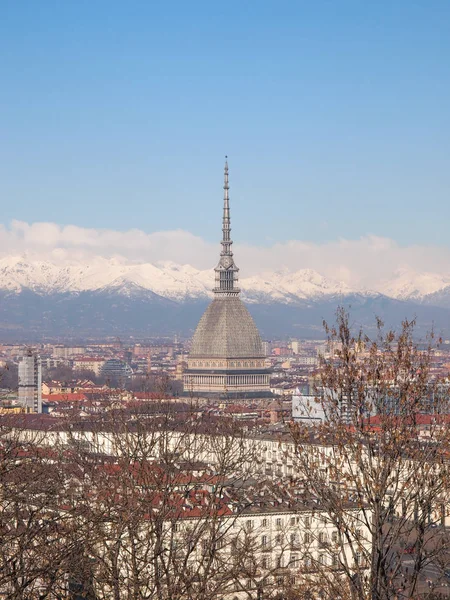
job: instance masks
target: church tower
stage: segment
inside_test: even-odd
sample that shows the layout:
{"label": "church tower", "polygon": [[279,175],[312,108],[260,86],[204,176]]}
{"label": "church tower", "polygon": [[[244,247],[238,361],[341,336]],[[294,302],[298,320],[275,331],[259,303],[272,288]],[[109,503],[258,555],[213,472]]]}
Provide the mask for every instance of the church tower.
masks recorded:
{"label": "church tower", "polygon": [[214,298],[201,318],[194,335],[188,360],[188,367],[184,374],[184,391],[193,395],[221,399],[246,398],[262,398],[270,396],[270,372],[265,365],[265,357],[259,332],[249,312],[239,297],[240,291],[237,285],[238,269],[234,261],[232,249],[229,194],[228,164],[226,160],[224,174],[224,193],[222,225],[222,236],[220,258],[215,270]]}

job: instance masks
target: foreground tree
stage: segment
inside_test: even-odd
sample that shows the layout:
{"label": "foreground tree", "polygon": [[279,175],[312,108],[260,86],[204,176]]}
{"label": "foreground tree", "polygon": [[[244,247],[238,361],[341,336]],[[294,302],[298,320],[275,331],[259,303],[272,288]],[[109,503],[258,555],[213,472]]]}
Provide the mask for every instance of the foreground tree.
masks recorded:
{"label": "foreground tree", "polygon": [[[379,320],[375,340],[360,333],[353,335],[347,312],[338,310],[336,327],[327,327],[329,356],[322,358],[312,402],[304,404],[305,418],[322,411],[323,423],[314,427],[299,422],[292,427],[296,448],[296,466],[299,481],[308,481],[308,490],[316,496],[328,519],[339,532],[333,539],[323,539],[321,545],[327,559],[322,559],[320,582],[316,576],[310,578],[308,588],[331,598],[337,593],[361,600],[383,600],[396,597],[400,591],[410,598],[425,590],[439,589],[448,565],[448,540],[443,528],[438,527],[448,517],[450,508],[448,451],[450,447],[448,424],[449,391],[448,383],[431,376],[431,360],[435,346],[433,336],[421,350],[414,342],[414,322],[405,321],[399,333],[386,331]],[[360,510],[357,519],[352,518],[349,508],[356,503]],[[318,561],[321,555],[316,549],[310,559]],[[428,423],[425,437],[423,423]]]}
{"label": "foreground tree", "polygon": [[[229,419],[218,419],[202,415],[194,403],[184,406],[163,402],[131,409],[112,410],[86,431],[71,423],[67,429],[68,437],[64,470],[74,473],[73,497],[66,504],[77,508],[76,513],[83,517],[78,539],[83,538],[83,551],[70,576],[86,596],[95,592],[95,599],[134,600],[210,600],[226,597],[234,598],[234,593],[247,585],[250,578],[241,566],[251,558],[244,540],[246,535],[238,521],[253,505],[254,497],[247,493],[257,456],[255,446],[249,439],[247,430]],[[276,584],[268,572],[264,598],[276,598]]]}

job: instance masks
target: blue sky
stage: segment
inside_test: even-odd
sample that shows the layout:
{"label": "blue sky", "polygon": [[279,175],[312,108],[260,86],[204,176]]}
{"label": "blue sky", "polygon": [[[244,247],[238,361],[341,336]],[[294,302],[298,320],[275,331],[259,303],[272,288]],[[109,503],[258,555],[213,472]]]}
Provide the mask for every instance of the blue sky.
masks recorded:
{"label": "blue sky", "polygon": [[125,231],[136,227],[148,233],[181,228],[214,243],[220,237],[223,156],[229,154],[233,233],[240,244],[268,245],[293,239],[324,244],[342,237],[351,240],[370,235],[390,238],[401,245],[422,244],[449,246],[450,197],[450,2],[446,0],[335,1],[157,2],[81,0],[74,1],[2,1],[0,8],[0,194],[2,209],[0,221],[7,226],[13,219]]}

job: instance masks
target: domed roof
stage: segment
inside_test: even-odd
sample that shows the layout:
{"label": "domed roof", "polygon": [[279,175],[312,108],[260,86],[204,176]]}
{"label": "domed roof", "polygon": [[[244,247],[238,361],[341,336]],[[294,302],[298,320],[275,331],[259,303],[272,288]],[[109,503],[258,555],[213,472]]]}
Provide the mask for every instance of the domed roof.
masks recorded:
{"label": "domed roof", "polygon": [[238,296],[225,296],[217,295],[208,307],[200,320],[194,335],[190,353],[190,357],[203,358],[250,358],[265,357],[260,336],[256,326],[249,312]]}

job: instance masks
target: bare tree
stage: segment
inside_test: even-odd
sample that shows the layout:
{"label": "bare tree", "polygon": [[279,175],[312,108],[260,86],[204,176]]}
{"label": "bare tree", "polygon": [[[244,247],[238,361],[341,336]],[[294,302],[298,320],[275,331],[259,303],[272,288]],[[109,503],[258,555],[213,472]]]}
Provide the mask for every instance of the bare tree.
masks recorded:
{"label": "bare tree", "polygon": [[[299,481],[307,481],[309,490],[316,498],[337,530],[334,540],[328,540],[328,552],[336,558],[323,571],[322,579],[334,585],[324,586],[329,598],[336,595],[336,585],[333,570],[340,575],[343,590],[352,598],[378,600],[396,597],[400,589],[410,597],[422,590],[428,571],[438,564],[437,559],[446,556],[447,540],[443,530],[437,527],[449,514],[449,467],[448,463],[449,435],[444,412],[448,412],[448,385],[431,377],[430,362],[435,342],[432,335],[424,348],[419,350],[413,339],[414,322],[405,321],[399,333],[384,330],[383,324],[378,320],[377,337],[372,340],[360,332],[353,335],[347,312],[339,309],[335,328],[325,327],[329,337],[329,357],[322,359],[311,409],[319,405],[325,417],[322,424],[314,427],[298,424],[293,425],[292,431],[296,446],[296,465]],[[428,438],[424,440],[418,426],[425,414],[429,416]],[[359,509],[355,519],[351,514],[355,503]],[[318,585],[311,577],[310,586]]]}
{"label": "bare tree", "polygon": [[61,541],[67,539],[67,526],[71,521],[61,509],[61,504],[67,487],[65,473],[60,467],[57,452],[42,446],[42,432],[24,435],[16,419],[13,427],[7,417],[3,417],[0,426],[0,591],[12,599],[27,599],[55,597],[56,589],[62,589],[61,577],[65,572],[64,561],[66,545]]}
{"label": "bare tree", "polygon": [[[219,597],[233,588],[236,577],[236,565],[230,559],[231,543],[236,535],[234,524],[248,504],[230,494],[229,490],[237,479],[241,485],[253,475],[250,467],[255,461],[254,449],[243,428],[231,421],[202,417],[195,404],[183,407],[164,402],[147,406],[151,412],[126,408],[112,411],[87,431],[79,430],[73,422],[67,430],[72,460],[76,461],[77,496],[78,514],[83,514],[88,534],[85,539],[80,573],[71,572],[72,579],[93,588],[97,599],[108,598],[142,600],[151,598],[201,600]],[[108,448],[109,454],[98,453]],[[91,564],[86,574],[85,564]]]}

